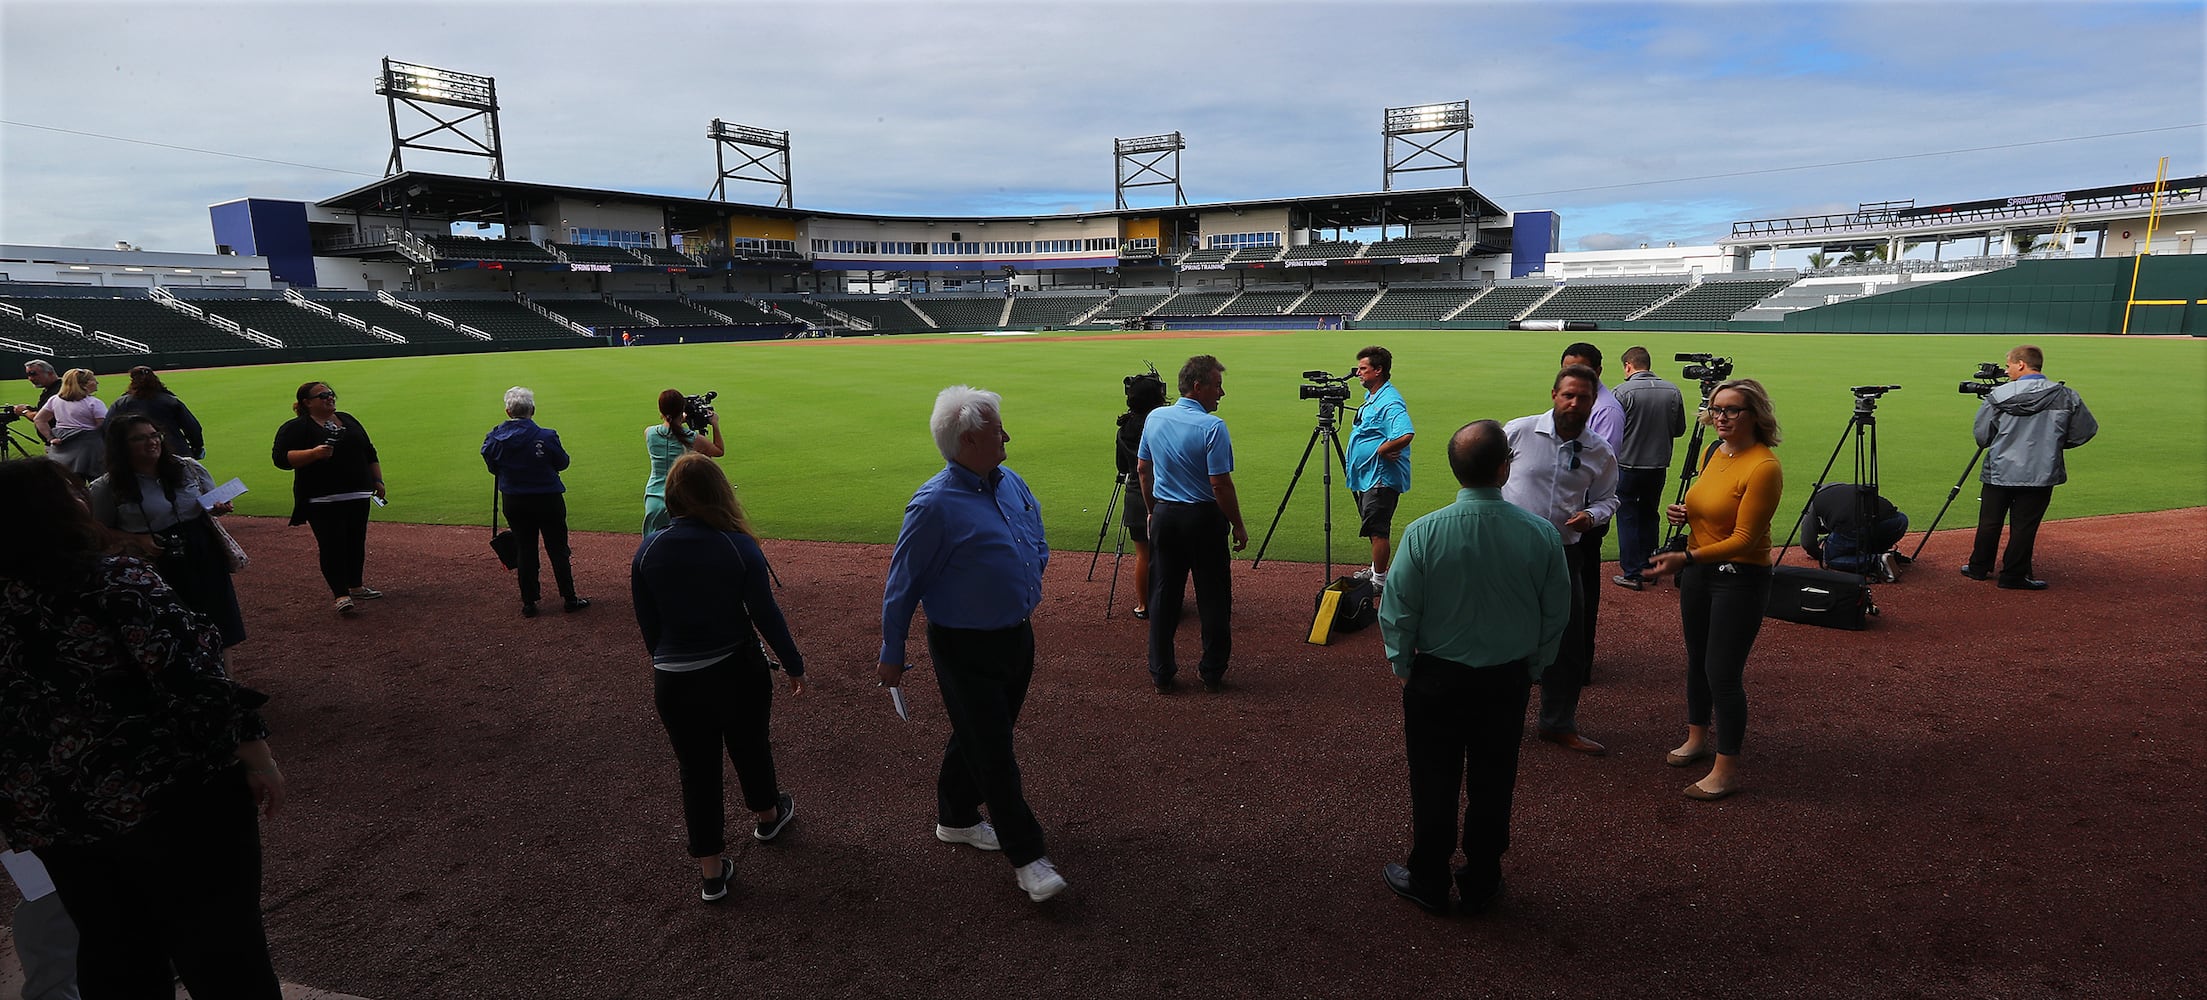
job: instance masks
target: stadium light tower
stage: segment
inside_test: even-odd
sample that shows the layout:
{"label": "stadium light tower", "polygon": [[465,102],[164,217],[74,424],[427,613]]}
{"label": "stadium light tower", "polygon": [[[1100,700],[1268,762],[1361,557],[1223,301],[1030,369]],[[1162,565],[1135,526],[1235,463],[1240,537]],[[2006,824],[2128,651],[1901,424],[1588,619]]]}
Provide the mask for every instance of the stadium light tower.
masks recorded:
{"label": "stadium light tower", "polygon": [[[1173,190],[1175,206],[1188,204],[1180,183],[1180,153],[1186,148],[1181,133],[1176,132],[1129,139],[1115,139],[1115,202],[1118,209],[1129,209],[1125,192],[1130,188],[1170,185]],[[1171,162],[1169,173],[1158,166],[1169,157]],[[1155,180],[1141,180],[1145,175],[1154,176]],[[1130,174],[1129,165],[1135,168]]]}
{"label": "stadium light tower", "polygon": [[[1474,123],[1466,101],[1383,109],[1383,190],[1392,190],[1396,173],[1454,169],[1460,172],[1460,186],[1468,186],[1468,133]],[[1440,146],[1453,138],[1459,150],[1453,159]],[[1398,159],[1395,152],[1398,141],[1411,149]],[[1424,162],[1413,166],[1422,157]],[[1431,135],[1430,141],[1421,137]]]}
{"label": "stadium light tower", "polygon": [[[397,61],[384,56],[374,92],[387,97],[392,143],[385,177],[403,172],[402,151],[409,148],[489,158],[491,180],[504,180],[503,155],[497,117],[498,108],[493,78]],[[402,103],[437,124],[410,135],[401,135],[398,107]],[[446,132],[467,144],[466,149],[417,141]],[[480,117],[484,123],[484,138],[479,140],[460,127]],[[430,106],[454,108],[467,112],[451,119]]]}
{"label": "stadium light tower", "polygon": [[[791,182],[789,133],[726,122],[716,118],[710,122],[708,136],[715,141],[718,176],[709,196],[727,202],[727,183],[730,179],[776,185],[780,192],[775,207],[794,208],[793,189]],[[727,163],[730,150],[744,161],[731,170]],[[769,161],[778,154],[778,162]]]}

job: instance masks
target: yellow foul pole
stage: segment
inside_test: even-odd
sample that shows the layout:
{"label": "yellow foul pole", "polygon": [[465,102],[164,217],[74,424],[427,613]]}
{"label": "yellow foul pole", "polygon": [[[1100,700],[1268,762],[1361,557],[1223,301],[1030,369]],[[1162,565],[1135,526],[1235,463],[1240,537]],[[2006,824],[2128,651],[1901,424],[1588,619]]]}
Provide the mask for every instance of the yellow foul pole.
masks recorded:
{"label": "yellow foul pole", "polygon": [[2164,156],[2159,162],[2155,184],[2150,201],[2148,226],[2143,249],[2135,253],[2132,283],[2126,301],[2121,333],[2127,336],[2133,308],[2137,303],[2136,294],[2140,271],[2144,257],[2150,254],[2158,221],[2161,203],[2165,187],[2165,178],[2168,159]]}

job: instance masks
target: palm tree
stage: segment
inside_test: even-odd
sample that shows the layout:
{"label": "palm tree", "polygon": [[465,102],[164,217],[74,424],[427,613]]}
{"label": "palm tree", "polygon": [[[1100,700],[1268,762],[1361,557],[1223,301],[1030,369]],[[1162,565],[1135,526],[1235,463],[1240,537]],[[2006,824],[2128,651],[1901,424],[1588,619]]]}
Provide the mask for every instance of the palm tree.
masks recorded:
{"label": "palm tree", "polygon": [[1811,270],[1821,270],[1831,265],[1832,259],[1828,253],[1820,250],[1807,255],[1807,264]]}

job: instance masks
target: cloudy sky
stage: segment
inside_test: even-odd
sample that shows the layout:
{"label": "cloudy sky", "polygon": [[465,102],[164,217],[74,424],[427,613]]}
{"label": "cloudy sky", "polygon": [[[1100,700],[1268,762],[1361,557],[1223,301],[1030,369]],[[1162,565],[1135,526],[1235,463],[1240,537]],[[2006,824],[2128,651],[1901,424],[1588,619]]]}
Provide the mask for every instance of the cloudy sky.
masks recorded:
{"label": "cloudy sky", "polygon": [[[241,197],[321,199],[380,177],[390,147],[385,105],[371,87],[383,55],[496,77],[509,178],[702,197],[715,177],[710,118],[789,130],[799,207],[878,213],[1032,213],[1110,208],[1113,137],[1183,132],[1182,182],[1192,202],[1379,190],[1382,107],[1469,99],[1476,121],[1469,148],[1471,184],[1508,209],[1562,212],[1566,250],[1713,240],[1737,220],[1851,210],[1857,202],[1912,198],[1924,203],[2058,191],[2150,179],[2165,154],[2173,177],[2207,174],[2207,5],[2187,2],[1461,3],[1294,2],[641,2],[247,3],[0,0],[0,243],[210,251],[207,205]],[[413,153],[410,168],[477,174],[484,161]],[[1454,172],[1405,174],[1399,187],[1455,183]],[[1135,190],[1134,204],[1156,204],[1170,189]]]}

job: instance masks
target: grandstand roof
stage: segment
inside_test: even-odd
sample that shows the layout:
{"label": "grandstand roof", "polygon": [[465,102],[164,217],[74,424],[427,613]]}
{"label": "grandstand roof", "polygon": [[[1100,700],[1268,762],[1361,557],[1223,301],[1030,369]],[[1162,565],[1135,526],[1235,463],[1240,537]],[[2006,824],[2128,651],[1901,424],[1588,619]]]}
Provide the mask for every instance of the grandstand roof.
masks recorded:
{"label": "grandstand roof", "polygon": [[1290,207],[1308,214],[1314,228],[1342,227],[1492,217],[1507,213],[1472,187],[1446,187],[1066,213],[1011,215],[950,214],[908,215],[822,211],[667,195],[406,171],[315,203],[327,210],[390,213],[404,209],[421,216],[495,222],[526,217],[525,206],[554,199],[610,200],[661,207],[673,228],[700,227],[733,212],[768,218],[806,218],[943,220],[998,219],[1017,221],[1064,219],[1188,216],[1209,212]]}

